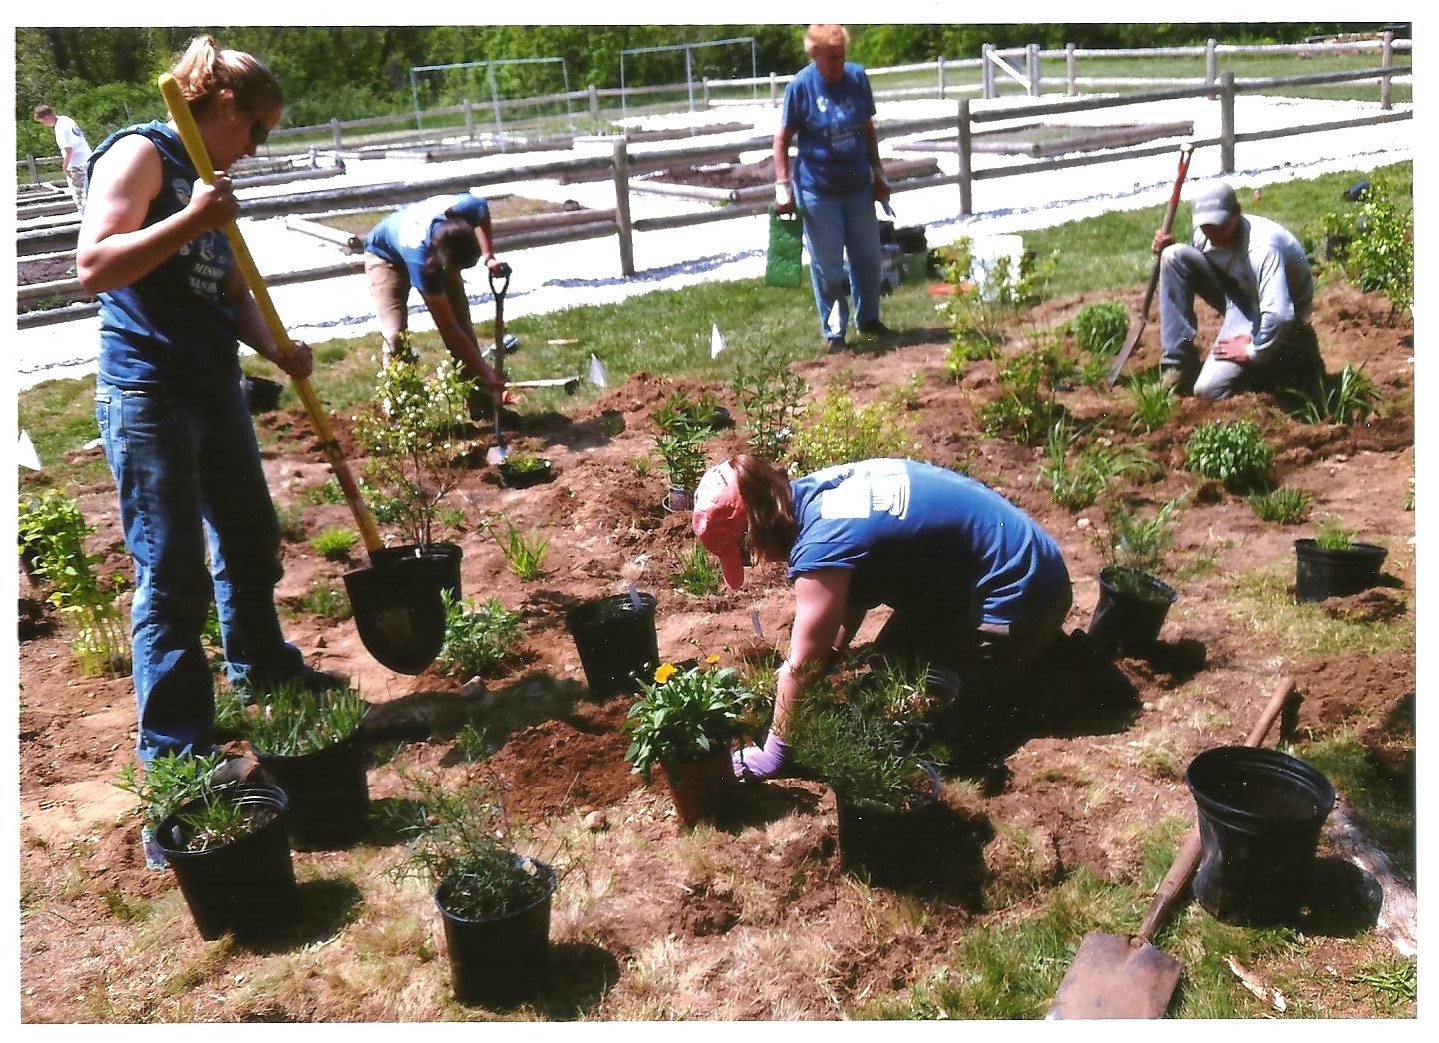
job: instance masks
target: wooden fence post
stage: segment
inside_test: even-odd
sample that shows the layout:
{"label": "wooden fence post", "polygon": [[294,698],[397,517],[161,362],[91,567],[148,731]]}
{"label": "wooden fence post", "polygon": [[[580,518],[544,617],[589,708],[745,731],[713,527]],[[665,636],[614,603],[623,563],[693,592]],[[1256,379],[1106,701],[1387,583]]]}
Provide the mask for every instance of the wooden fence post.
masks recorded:
{"label": "wooden fence post", "polygon": [[597,88],[595,84],[588,84],[588,93],[590,117],[597,125],[600,119],[600,113],[599,100]]}
{"label": "wooden fence post", "polygon": [[702,77],[702,103],[707,110],[710,105],[710,89],[709,76]]}
{"label": "wooden fence post", "polygon": [[476,140],[476,132],[473,105],[470,99],[466,98],[464,102],[466,132],[467,140],[472,142]]}
{"label": "wooden fence post", "polygon": [[945,60],[942,54],[937,59],[937,89],[939,100],[944,100],[946,86],[945,77]]}
{"label": "wooden fence post", "polygon": [[27,153],[27,160],[31,183],[36,185],[40,184],[40,178],[36,156],[32,153]]}
{"label": "wooden fence post", "polygon": [[994,49],[994,45],[987,43],[982,45],[981,54],[982,65],[981,69],[982,93],[984,98],[992,100],[996,95],[995,81],[991,53]]}
{"label": "wooden fence post", "polygon": [[616,202],[615,207],[615,219],[619,242],[621,270],[623,276],[632,276],[635,272],[633,256],[633,230],[630,215],[629,198],[627,140],[622,136],[613,144],[613,170]]}
{"label": "wooden fence post", "polygon": [[958,181],[960,192],[960,212],[963,217],[973,213],[972,192],[972,129],[970,119],[970,100],[966,97],[958,100],[957,135]]}
{"label": "wooden fence post", "polygon": [[[1212,85],[1218,80],[1218,69],[1217,40],[1210,38],[1206,43],[1205,61],[1206,65],[1205,82]],[[1218,94],[1211,94],[1207,96],[1212,100],[1217,99]]]}
{"label": "wooden fence post", "polygon": [[769,75],[769,96],[770,104],[776,104],[778,100],[777,88],[778,80],[777,73],[771,71]]}
{"label": "wooden fence post", "polygon": [[1066,76],[1067,82],[1066,95],[1077,95],[1076,74],[1077,70],[1076,45],[1071,42],[1066,44]]}
{"label": "wooden fence post", "polygon": [[[1392,31],[1385,31],[1382,37],[1382,67],[1391,68],[1393,64],[1393,43],[1394,35]],[[1392,80],[1391,76],[1386,76],[1381,80],[1380,101],[1381,110],[1387,111],[1392,108]]]}
{"label": "wooden fence post", "polygon": [[1026,46],[1026,58],[1028,85],[1028,96],[1037,97],[1041,96],[1039,45],[1032,43]]}
{"label": "wooden fence post", "polygon": [[1231,174],[1236,170],[1235,153],[1235,77],[1233,72],[1227,71],[1220,75],[1221,93],[1220,97],[1221,113],[1221,173]]}
{"label": "wooden fence post", "polygon": [[332,134],[333,148],[338,152],[342,147],[342,135],[340,122],[337,117],[332,117],[330,122]]}

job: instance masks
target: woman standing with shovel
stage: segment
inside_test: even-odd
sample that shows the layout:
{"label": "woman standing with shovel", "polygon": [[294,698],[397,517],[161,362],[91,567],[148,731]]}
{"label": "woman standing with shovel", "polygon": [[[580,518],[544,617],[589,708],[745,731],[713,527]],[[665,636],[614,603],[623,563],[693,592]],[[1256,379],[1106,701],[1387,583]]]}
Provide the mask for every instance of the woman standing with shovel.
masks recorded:
{"label": "woman standing with shovel", "polygon": [[[296,379],[310,375],[312,354],[302,341],[282,347],[269,332],[222,231],[238,212],[232,183],[222,175],[209,185],[198,176],[172,119],[127,127],[104,140],[90,161],[90,197],[79,233],[76,268],[82,285],[101,299],[101,343],[96,390],[97,421],[118,492],[121,519],[136,575],[132,620],[140,757],[205,751],[215,717],[212,679],[201,636],[214,591],[231,684],[256,693],[283,683],[331,690],[347,682],[306,667],[298,650],[282,638],[273,591],[281,575],[278,527],[241,383],[237,339],[245,342]],[[220,48],[212,36],[196,37],[171,72],[190,104],[205,143],[221,170],[255,151],[281,117],[284,97],[272,74],[250,54]]]}

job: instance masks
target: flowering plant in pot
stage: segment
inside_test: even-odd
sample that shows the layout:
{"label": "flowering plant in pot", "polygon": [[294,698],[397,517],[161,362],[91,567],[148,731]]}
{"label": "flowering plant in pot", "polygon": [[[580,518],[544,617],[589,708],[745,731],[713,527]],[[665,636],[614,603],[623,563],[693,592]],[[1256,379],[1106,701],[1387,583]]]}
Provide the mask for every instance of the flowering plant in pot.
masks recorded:
{"label": "flowering plant in pot", "polygon": [[297,685],[282,685],[266,692],[262,703],[234,716],[266,773],[290,796],[289,833],[298,848],[330,847],[352,841],[363,829],[370,810],[364,748],[358,739],[368,705],[356,690],[344,687],[330,692],[316,692]]}
{"label": "flowering plant in pot", "polygon": [[283,790],[222,779],[217,771],[227,758],[218,752],[209,756],[167,755],[153,758],[140,774],[129,764],[122,772],[120,786],[137,797],[156,846],[174,872],[197,928],[204,939],[271,932],[292,921],[298,900],[286,824],[288,799]]}
{"label": "flowering plant in pot", "polygon": [[755,699],[734,668],[716,668],[718,656],[710,656],[704,663],[682,670],[667,662],[656,668],[652,683],[641,683],[641,693],[632,706],[622,727],[632,740],[626,755],[634,770],[648,780],[654,767],[659,766],[667,778],[680,819],[687,824],[718,808],[718,800],[735,781],[730,758],[732,741],[739,733],[744,715]]}
{"label": "flowering plant in pot", "polygon": [[443,778],[404,775],[413,799],[401,808],[401,827],[409,836],[407,858],[389,871],[393,879],[418,878],[434,889],[434,899],[443,916],[455,995],[461,1002],[508,1006],[533,994],[543,984],[548,964],[551,901],[559,879],[554,863],[517,852],[521,839],[506,812],[499,775],[489,769],[470,773],[458,788]]}

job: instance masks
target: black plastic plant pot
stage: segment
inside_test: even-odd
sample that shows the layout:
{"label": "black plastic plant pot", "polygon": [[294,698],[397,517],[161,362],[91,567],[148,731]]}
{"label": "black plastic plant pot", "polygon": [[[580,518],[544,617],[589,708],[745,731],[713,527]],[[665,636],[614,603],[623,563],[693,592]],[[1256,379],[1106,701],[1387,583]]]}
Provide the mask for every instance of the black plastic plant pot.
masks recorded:
{"label": "black plastic plant pot", "polygon": [[281,787],[289,797],[288,830],[293,847],[300,850],[320,850],[344,847],[356,841],[366,828],[370,807],[364,747],[354,737],[305,754],[287,756],[255,752],[267,775]]}
{"label": "black plastic plant pot", "polygon": [[246,375],[241,381],[247,400],[249,411],[255,415],[275,410],[283,387],[281,383],[264,378]]}
{"label": "black plastic plant pot", "polygon": [[420,674],[434,661],[444,643],[445,613],[441,591],[449,591],[454,599],[461,597],[461,548],[448,542],[377,549],[371,556],[371,567],[349,572],[343,577],[358,631],[367,650],[385,667],[400,673]]}
{"label": "black plastic plant pot", "polygon": [[514,489],[523,489],[551,481],[554,477],[552,462],[547,459],[542,459],[529,466],[521,466],[510,460],[498,464],[498,472],[503,486]]}
{"label": "black plastic plant pot", "polygon": [[638,608],[628,595],[618,595],[587,602],[570,611],[566,617],[566,625],[575,642],[590,690],[597,699],[637,690],[636,678],[647,678],[659,662],[655,615],[656,599],[650,594],[638,594]]}
{"label": "black plastic plant pot", "polygon": [[1344,549],[1323,548],[1313,539],[1295,540],[1296,566],[1296,597],[1299,602],[1320,602],[1329,597],[1353,595],[1378,585],[1382,564],[1387,556],[1387,549],[1373,544],[1355,543]]}
{"label": "black plastic plant pot", "polygon": [[1193,758],[1185,777],[1197,806],[1202,852],[1192,889],[1203,908],[1220,920],[1249,925],[1293,923],[1307,896],[1321,829],[1335,802],[1335,791],[1328,778],[1303,761],[1271,749],[1237,746],[1212,748]]}
{"label": "black plastic plant pot", "polygon": [[727,407],[715,406],[707,425],[713,430],[725,430],[735,426],[735,422],[731,412]]}
{"label": "black plastic plant pot", "polygon": [[838,820],[838,843],[841,867],[845,872],[880,886],[907,886],[934,882],[943,869],[937,858],[939,818],[936,812],[941,778],[932,764],[922,764],[923,778],[912,802],[906,807],[896,808],[865,801],[852,800],[836,793]]}
{"label": "black plastic plant pot", "polygon": [[443,918],[454,993],[460,1003],[499,1007],[513,1006],[534,995],[544,986],[548,969],[550,944],[549,935],[552,900],[558,879],[548,864],[534,859],[533,864],[547,880],[545,897],[522,909],[492,919],[471,919],[457,915],[445,907],[445,884],[436,889],[435,900]]}
{"label": "black plastic plant pot", "polygon": [[299,896],[293,869],[287,829],[288,799],[283,790],[273,787],[243,786],[232,797],[251,817],[253,830],[226,844],[202,850],[189,850],[190,830],[179,819],[192,805],[169,817],[156,829],[155,840],[175,875],[199,933],[205,940],[213,940],[229,932],[238,937],[261,937],[292,924],[299,908]]}
{"label": "black plastic plant pot", "polygon": [[691,495],[685,490],[677,487],[670,487],[667,491],[663,501],[664,510],[671,513],[678,513],[691,510],[693,506]]}
{"label": "black plastic plant pot", "polygon": [[1179,593],[1162,581],[1138,569],[1109,565],[1099,575],[1100,595],[1091,620],[1089,635],[1091,642],[1101,651],[1110,655],[1124,653],[1142,655],[1154,648],[1170,608]]}

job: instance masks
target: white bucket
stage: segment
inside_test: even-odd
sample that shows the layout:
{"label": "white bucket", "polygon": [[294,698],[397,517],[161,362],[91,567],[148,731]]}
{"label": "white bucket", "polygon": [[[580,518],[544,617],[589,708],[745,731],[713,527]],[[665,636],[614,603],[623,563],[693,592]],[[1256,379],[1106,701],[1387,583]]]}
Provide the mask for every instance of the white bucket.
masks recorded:
{"label": "white bucket", "polygon": [[999,258],[1008,258],[1008,281],[1011,286],[1018,281],[1024,252],[1024,244],[1021,235],[1008,234],[976,238],[971,241],[971,277],[984,300],[996,300],[1000,286],[990,278]]}

